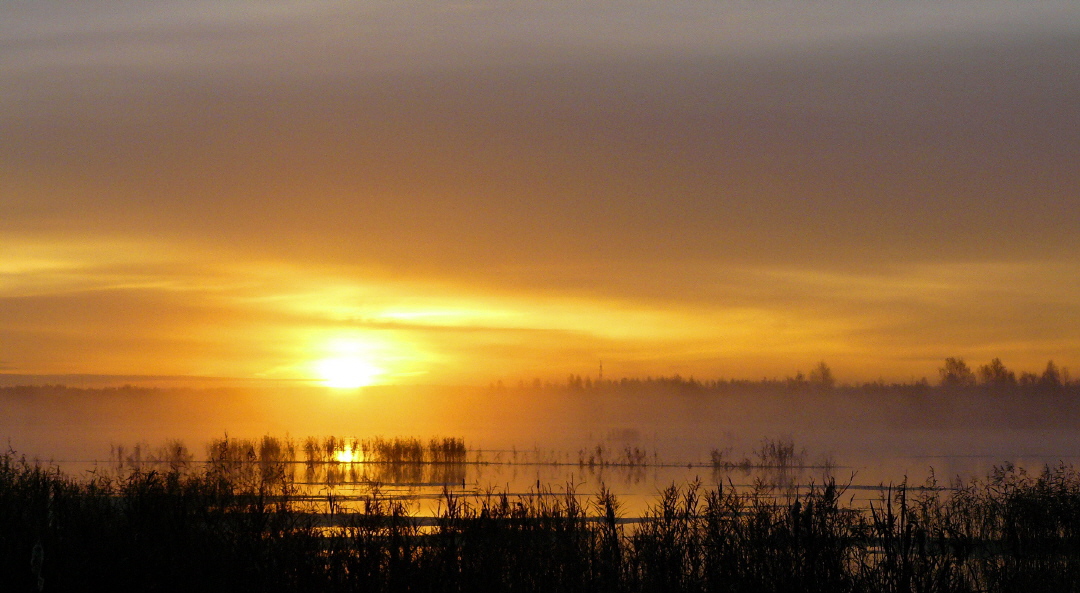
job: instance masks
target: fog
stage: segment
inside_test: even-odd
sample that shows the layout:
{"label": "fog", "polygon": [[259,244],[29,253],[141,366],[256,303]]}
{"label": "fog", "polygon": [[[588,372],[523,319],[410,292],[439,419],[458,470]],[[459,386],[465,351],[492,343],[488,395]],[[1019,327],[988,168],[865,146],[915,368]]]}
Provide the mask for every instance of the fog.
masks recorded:
{"label": "fog", "polygon": [[808,463],[828,463],[860,471],[870,479],[895,480],[934,467],[940,476],[972,471],[1007,462],[1051,463],[1080,455],[1080,399],[1073,385],[1055,391],[973,388],[958,391],[918,384],[845,387],[823,390],[771,382],[736,382],[712,385],[675,379],[653,381],[473,388],[420,386],[383,386],[349,390],[310,387],[116,388],[0,387],[0,432],[14,452],[44,461],[107,460],[112,446],[145,443],[154,446],[180,438],[198,458],[212,438],[256,438],[263,435],[372,437],[376,436],[463,437],[470,449],[551,451],[575,461],[579,450],[602,445],[618,454],[627,446],[637,447],[665,462],[707,463],[714,449],[734,461],[751,454],[764,438],[786,438],[806,450]]}

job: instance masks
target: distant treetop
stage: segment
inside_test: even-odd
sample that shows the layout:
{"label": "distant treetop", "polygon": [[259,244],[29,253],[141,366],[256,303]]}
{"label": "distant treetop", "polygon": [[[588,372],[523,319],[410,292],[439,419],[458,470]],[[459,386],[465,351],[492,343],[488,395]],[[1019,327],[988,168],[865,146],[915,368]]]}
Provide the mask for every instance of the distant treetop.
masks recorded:
{"label": "distant treetop", "polygon": [[976,377],[974,373],[963,359],[958,357],[945,358],[945,365],[939,369],[941,382],[940,383],[943,388],[967,388],[976,386]]}

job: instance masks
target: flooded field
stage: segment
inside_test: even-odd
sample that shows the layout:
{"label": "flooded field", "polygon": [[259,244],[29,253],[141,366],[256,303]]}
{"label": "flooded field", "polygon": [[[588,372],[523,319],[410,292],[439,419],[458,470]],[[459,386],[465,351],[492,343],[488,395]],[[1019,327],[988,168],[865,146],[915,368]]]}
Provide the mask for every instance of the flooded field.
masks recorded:
{"label": "flooded field", "polygon": [[950,395],[934,389],[840,390],[831,393],[690,388],[653,389],[372,389],[346,393],[324,390],[251,391],[33,388],[3,390],[1,423],[9,444],[0,466],[0,519],[13,551],[0,555],[16,572],[32,549],[44,549],[50,583],[81,573],[101,580],[121,572],[129,587],[158,582],[167,572],[179,587],[227,586],[250,590],[495,590],[512,581],[525,590],[728,591],[734,582],[748,590],[807,590],[807,583],[828,591],[910,590],[919,581],[927,591],[1013,591],[1017,582],[1041,583],[1045,590],[1068,590],[1080,570],[1080,489],[1077,411],[1070,394],[968,392]]}
{"label": "flooded field", "polygon": [[[611,384],[585,389],[531,387],[478,389],[403,387],[345,391],[322,389],[80,389],[56,387],[2,388],[0,430],[12,452],[80,475],[92,469],[112,470],[117,463],[170,457],[159,450],[171,443],[184,449],[185,461],[198,464],[213,458],[213,448],[227,440],[236,460],[281,460],[288,479],[313,497],[332,494],[345,504],[363,499],[376,484],[382,494],[411,502],[415,514],[435,514],[443,489],[468,495],[501,492],[517,495],[571,489],[584,498],[605,489],[618,496],[627,517],[640,515],[665,487],[695,482],[749,487],[761,481],[805,488],[834,477],[856,500],[869,501],[890,484],[922,485],[933,475],[941,487],[987,475],[997,466],[1012,464],[1036,474],[1045,467],[1080,461],[1080,397],[1068,390],[1057,393],[976,391],[953,393],[919,386],[866,386],[823,393],[771,384],[705,386],[667,381],[648,384]],[[431,453],[431,439],[452,434],[440,454]],[[780,444],[789,448],[780,464],[765,449]],[[375,452],[390,445],[401,450]]]}
{"label": "flooded field", "polygon": [[[67,587],[73,574],[97,580],[120,570],[125,587],[157,582],[175,570],[177,586],[228,586],[259,590],[491,590],[509,581],[526,590],[688,590],[728,590],[737,579],[752,591],[803,590],[809,583],[828,591],[908,590],[911,582],[923,582],[927,591],[1014,591],[1017,582],[1038,578],[1046,590],[1067,590],[1077,570],[1080,473],[1063,463],[1033,475],[1007,464],[980,478],[938,489],[896,485],[872,488],[828,478],[829,468],[803,467],[784,441],[764,441],[759,466],[716,465],[713,482],[674,480],[705,467],[577,465],[590,476],[561,488],[545,487],[540,467],[570,469],[555,462],[540,464],[428,459],[437,447],[421,448],[421,460],[356,458],[347,438],[323,460],[288,461],[289,442],[267,438],[258,443],[220,440],[209,448],[221,456],[200,463],[178,446],[116,459],[108,471],[99,465],[78,476],[0,454],[0,526],[4,531],[0,561],[30,584],[28,571],[14,571],[15,550],[32,550],[34,577]],[[603,476],[627,476],[626,493],[664,473],[674,479],[638,511],[634,496],[608,489]],[[476,488],[484,474],[504,481],[504,488]],[[739,472],[754,483],[717,479],[724,472]],[[800,481],[812,469],[825,472],[821,481]],[[600,483],[594,495],[581,494],[590,479]],[[532,481],[538,481],[517,492],[512,484]],[[459,452],[455,438],[430,441],[450,444]],[[412,439],[392,439],[383,443],[420,443]],[[874,490],[874,497],[856,499],[864,490]],[[478,479],[470,491],[470,470]]]}
{"label": "flooded field", "polygon": [[199,472],[214,464],[225,464],[237,475],[289,484],[297,498],[307,500],[322,512],[330,500],[343,512],[356,512],[374,497],[404,504],[413,517],[436,517],[444,509],[447,494],[467,498],[498,496],[529,498],[554,493],[578,497],[586,509],[601,491],[615,496],[620,504],[620,520],[633,522],[646,514],[665,489],[697,483],[706,488],[726,487],[747,491],[767,484],[778,498],[789,497],[833,480],[844,486],[849,504],[866,507],[889,489],[902,484],[914,489],[932,488],[951,493],[956,485],[993,472],[996,467],[1015,467],[1034,474],[1054,465],[1078,463],[1080,457],[1064,455],[1003,458],[989,455],[919,456],[871,460],[812,454],[792,440],[763,438],[754,449],[741,456],[728,449],[710,449],[705,461],[661,457],[658,452],[608,442],[570,451],[531,449],[470,449],[462,438],[373,437],[280,438],[267,435],[259,439],[217,439],[200,448],[210,454],[197,456],[179,440],[161,444],[114,445],[107,460],[53,460],[50,464],[74,476],[113,475],[121,478],[135,471],[172,471]]}

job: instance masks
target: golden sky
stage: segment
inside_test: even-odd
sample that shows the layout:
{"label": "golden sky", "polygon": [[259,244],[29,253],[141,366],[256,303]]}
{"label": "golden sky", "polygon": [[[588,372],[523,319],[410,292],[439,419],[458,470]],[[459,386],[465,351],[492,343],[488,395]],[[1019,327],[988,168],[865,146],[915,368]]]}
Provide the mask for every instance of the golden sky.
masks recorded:
{"label": "golden sky", "polygon": [[941,358],[960,355],[978,364],[997,356],[1014,368],[1037,370],[1050,358],[1066,366],[1080,363],[1080,13],[1074,2],[598,2],[7,2],[0,28],[0,373],[177,375],[316,380],[345,365],[373,382],[473,384],[596,373],[602,360],[607,376],[773,377],[828,361],[842,380],[933,378]]}

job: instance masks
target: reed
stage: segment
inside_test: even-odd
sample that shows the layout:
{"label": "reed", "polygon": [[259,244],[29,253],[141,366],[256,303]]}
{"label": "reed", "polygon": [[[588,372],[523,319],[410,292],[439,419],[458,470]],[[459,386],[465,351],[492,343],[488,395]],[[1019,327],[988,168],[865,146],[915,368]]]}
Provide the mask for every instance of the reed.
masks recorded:
{"label": "reed", "polygon": [[[873,592],[1076,591],[1080,588],[1080,474],[1069,465],[1050,466],[1036,476],[1005,464],[983,478],[941,489],[934,480],[918,489],[904,483],[883,489],[875,503],[859,507],[833,479],[792,492],[764,482],[740,490],[728,483],[709,488],[698,482],[664,488],[644,516],[628,523],[614,494],[602,488],[593,498],[580,497],[571,484],[557,490],[542,485],[524,497],[491,490],[467,496],[445,489],[437,515],[421,520],[407,500],[386,496],[377,486],[357,504],[347,506],[330,491],[319,504],[299,495],[295,482],[265,469],[289,460],[289,443],[224,439],[212,444],[209,464],[157,468],[129,467],[75,478],[8,453],[0,455],[0,572],[12,591],[48,590],[73,591],[100,584],[117,590],[370,591],[474,591]],[[384,445],[404,459],[415,459],[415,442],[370,442],[371,452]],[[422,443],[422,452],[445,451],[445,441]]]}

